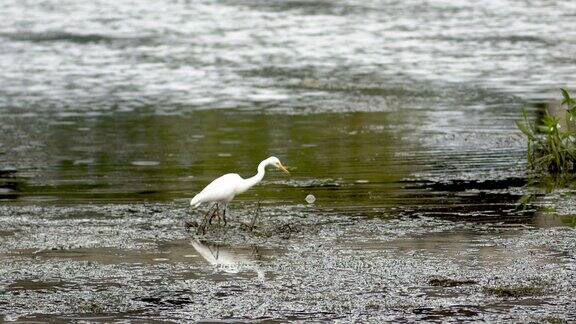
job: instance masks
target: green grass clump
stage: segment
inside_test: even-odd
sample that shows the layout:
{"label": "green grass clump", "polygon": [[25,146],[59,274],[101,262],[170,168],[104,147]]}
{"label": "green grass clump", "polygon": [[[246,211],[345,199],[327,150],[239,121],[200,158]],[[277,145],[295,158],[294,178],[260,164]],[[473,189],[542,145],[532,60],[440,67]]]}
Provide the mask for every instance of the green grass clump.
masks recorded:
{"label": "green grass clump", "polygon": [[576,131],[569,126],[576,120],[576,102],[565,89],[561,89],[563,97],[562,105],[566,107],[566,115],[567,121],[563,127],[558,116],[553,116],[546,112],[541,122],[530,122],[525,109],[523,112],[525,120],[517,122],[517,127],[527,136],[528,142],[528,161],[530,168],[537,170],[555,173],[574,172],[576,164]]}

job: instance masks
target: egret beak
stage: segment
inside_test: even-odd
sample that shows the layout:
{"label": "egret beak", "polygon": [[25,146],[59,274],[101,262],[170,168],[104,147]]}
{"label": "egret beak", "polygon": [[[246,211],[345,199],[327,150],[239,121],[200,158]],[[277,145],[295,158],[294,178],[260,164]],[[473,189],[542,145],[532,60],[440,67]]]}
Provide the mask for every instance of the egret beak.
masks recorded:
{"label": "egret beak", "polygon": [[286,167],[281,164],[277,165],[277,168],[284,172],[288,174],[290,174],[290,173],[286,168]]}

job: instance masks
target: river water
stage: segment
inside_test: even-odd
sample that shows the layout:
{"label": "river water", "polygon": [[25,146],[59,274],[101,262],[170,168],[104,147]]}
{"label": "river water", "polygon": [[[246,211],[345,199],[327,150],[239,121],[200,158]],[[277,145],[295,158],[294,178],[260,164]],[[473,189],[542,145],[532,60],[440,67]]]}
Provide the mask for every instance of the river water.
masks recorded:
{"label": "river water", "polygon": [[[526,209],[518,208],[518,200],[526,193],[525,142],[514,124],[525,106],[532,118],[538,118],[546,105],[560,98],[559,87],[576,88],[576,1],[419,1],[317,1],[64,1],[31,1],[5,0],[0,5],[0,181],[2,259],[7,265],[0,286],[0,309],[8,319],[71,319],[91,313],[105,314],[104,319],[164,318],[171,311],[174,319],[374,319],[384,320],[453,319],[521,320],[570,319],[573,303],[565,300],[576,288],[564,283],[548,283],[564,303],[532,299],[515,303],[483,295],[496,278],[506,277],[504,284],[519,285],[548,265],[542,276],[574,280],[574,214],[574,202],[566,192],[539,197],[539,203]],[[165,303],[183,290],[210,291],[227,280],[204,273],[214,265],[185,256],[203,257],[201,247],[217,244],[228,250],[236,248],[253,258],[252,247],[260,246],[255,262],[277,276],[276,285],[305,273],[296,286],[315,308],[294,304],[282,311],[283,297],[275,297],[267,311],[252,305],[228,314],[210,299],[206,318],[194,302]],[[183,213],[191,197],[217,175],[232,171],[248,177],[254,173],[259,160],[275,154],[291,169],[291,177],[270,170],[262,184],[239,199],[230,209],[240,219],[247,219],[259,201],[269,211],[262,217],[272,223],[258,234],[270,240],[252,237],[233,225],[231,239],[221,234],[198,241],[181,230],[181,220],[196,215]],[[384,279],[391,295],[384,290],[359,306],[352,298],[329,304],[325,295],[314,301],[304,283],[322,276],[349,278],[329,267],[320,275],[299,263],[302,251],[315,251],[332,265],[343,260],[364,266],[377,250],[385,257],[374,263],[401,267]],[[471,310],[453,310],[452,296],[426,287],[431,279],[408,270],[427,259],[432,254],[429,271],[451,262],[450,278],[461,272],[482,286],[463,293],[467,302],[482,304]],[[98,297],[86,305],[73,302],[87,284],[79,276],[57,277],[54,265],[63,260],[76,266],[93,261],[93,276],[100,276],[113,263],[118,281],[106,277],[94,291],[115,295],[114,304]],[[193,276],[174,276],[169,284],[152,281],[175,269],[159,267],[167,253],[178,268],[192,267]],[[120,298],[121,288],[135,283],[157,293],[146,301]],[[528,261],[514,257],[522,243],[532,240],[543,259],[527,254]],[[512,279],[502,274],[511,263],[519,267],[519,262],[528,262],[531,273]],[[22,270],[41,252],[42,278]],[[34,305],[18,304],[13,294],[23,290],[38,297]],[[558,226],[562,243],[556,247],[544,238]],[[244,285],[237,291],[260,296],[268,290]],[[40,297],[47,292],[63,303],[59,306],[45,304]],[[228,279],[237,284],[247,277],[228,274]],[[401,273],[420,278],[416,287],[409,288],[412,281]],[[65,238],[70,231],[80,231],[85,237]],[[338,295],[346,289],[344,281],[331,292]],[[518,249],[501,250],[502,239]],[[304,201],[309,193],[317,198],[312,206]],[[154,255],[141,263],[143,250]],[[139,264],[140,277],[128,273]],[[545,313],[535,311],[544,304],[550,308]],[[395,265],[392,255],[406,261]],[[515,310],[508,318],[502,308]],[[274,223],[280,214],[287,223]],[[306,265],[317,260],[307,254]],[[142,292],[132,287],[129,294],[138,295]],[[490,256],[487,263],[476,253]],[[350,244],[340,242],[350,235]]]}

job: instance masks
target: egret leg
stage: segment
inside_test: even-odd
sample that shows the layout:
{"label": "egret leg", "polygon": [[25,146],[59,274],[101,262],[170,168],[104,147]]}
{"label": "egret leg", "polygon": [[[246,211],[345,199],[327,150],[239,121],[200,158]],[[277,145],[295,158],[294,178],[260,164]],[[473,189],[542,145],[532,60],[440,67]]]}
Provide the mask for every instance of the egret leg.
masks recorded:
{"label": "egret leg", "polygon": [[226,208],[226,204],[224,203],[223,202],[220,206],[220,214],[219,212],[216,216],[218,221],[218,226],[221,226],[221,224],[223,221],[225,226],[226,225],[225,216]]}
{"label": "egret leg", "polygon": [[213,218],[218,215],[219,210],[219,206],[220,207],[218,203],[215,204],[216,207],[214,211],[210,216],[209,220],[208,221],[209,225],[213,224],[212,223]]}
{"label": "egret leg", "polygon": [[225,226],[227,225],[226,214],[227,205],[225,205],[222,212],[222,217],[224,225]]}
{"label": "egret leg", "polygon": [[217,204],[212,204],[207,212],[204,216],[203,223],[206,224],[208,223],[208,220],[210,217],[214,212],[214,210],[217,206]]}
{"label": "egret leg", "polygon": [[220,205],[219,203],[218,211],[215,216],[216,217],[218,221],[218,225],[220,226],[222,221],[224,224],[224,226],[227,225],[226,215],[227,203],[221,203]]}
{"label": "egret leg", "polygon": [[208,224],[208,220],[211,214],[213,214],[213,211],[216,206],[217,205],[212,205],[208,210],[206,214],[205,214],[201,223],[198,227],[198,232],[202,232],[202,234],[205,234],[206,228]]}
{"label": "egret leg", "polygon": [[260,202],[258,202],[257,208],[254,214],[250,225],[250,231],[252,231],[254,230],[256,221],[259,215],[261,210],[260,206]]}
{"label": "egret leg", "polygon": [[221,225],[221,217],[219,211],[217,214],[216,212],[215,219],[216,217],[218,227],[222,226]]}

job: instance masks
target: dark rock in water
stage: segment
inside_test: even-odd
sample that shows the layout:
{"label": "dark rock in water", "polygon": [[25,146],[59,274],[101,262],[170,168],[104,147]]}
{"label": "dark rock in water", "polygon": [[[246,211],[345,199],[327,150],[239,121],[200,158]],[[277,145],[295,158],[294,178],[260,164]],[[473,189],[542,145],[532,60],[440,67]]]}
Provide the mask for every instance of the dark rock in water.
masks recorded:
{"label": "dark rock in water", "polygon": [[500,297],[511,297],[515,298],[535,295],[540,293],[542,291],[542,287],[532,286],[504,286],[500,287],[486,287],[485,290],[488,293]]}
{"label": "dark rock in water", "polygon": [[477,284],[477,282],[473,280],[461,280],[446,278],[434,278],[428,281],[428,283],[433,286],[452,287],[467,285]]}

